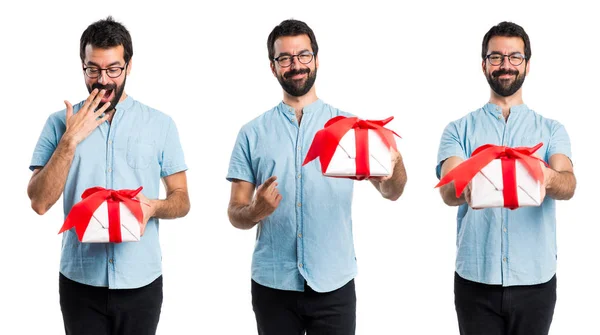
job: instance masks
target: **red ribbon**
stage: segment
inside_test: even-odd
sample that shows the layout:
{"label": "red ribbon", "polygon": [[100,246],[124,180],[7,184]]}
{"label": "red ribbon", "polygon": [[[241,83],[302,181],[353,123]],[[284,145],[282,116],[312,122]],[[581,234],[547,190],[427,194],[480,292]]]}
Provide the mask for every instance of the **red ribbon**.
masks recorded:
{"label": "red ribbon", "polygon": [[532,177],[538,182],[543,183],[543,172],[539,163],[540,161],[547,165],[544,161],[532,155],[544,144],[540,143],[533,147],[517,147],[513,148],[488,144],[479,147],[472,153],[471,157],[460,164],[443,177],[435,187],[440,187],[453,181],[455,182],[456,198],[460,197],[464,189],[467,185],[477,173],[494,159],[501,159],[503,178],[503,185],[504,207],[515,209],[519,207],[518,203],[516,173],[516,159],[521,162]]}
{"label": "red ribbon", "polygon": [[109,223],[109,242],[122,243],[120,217],[120,201],[126,206],[140,223],[143,221],[143,214],[139,200],[133,198],[142,191],[142,186],[135,190],[113,190],[100,187],[94,187],[85,190],[82,195],[82,200],[73,206],[62,227],[59,234],[74,227],[80,241],[82,241],[85,232],[94,213],[103,202],[107,201]]}
{"label": "red ribbon", "polygon": [[369,155],[368,134],[369,129],[374,130],[380,137],[387,148],[391,147],[397,150],[396,144],[393,135],[400,136],[394,132],[383,127],[393,119],[393,116],[383,120],[362,120],[356,117],[336,116],[328,121],[323,128],[316,133],[302,166],[319,157],[321,164],[322,172],[325,173],[340,141],[345,134],[353,128],[355,132],[356,150],[356,176],[348,178],[360,180],[370,177]]}

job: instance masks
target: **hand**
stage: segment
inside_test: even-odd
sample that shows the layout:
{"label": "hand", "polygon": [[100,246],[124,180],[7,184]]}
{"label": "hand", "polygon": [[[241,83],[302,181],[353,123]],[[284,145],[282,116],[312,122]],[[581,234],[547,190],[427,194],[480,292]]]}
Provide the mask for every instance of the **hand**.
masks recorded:
{"label": "hand", "polygon": [[541,167],[543,172],[543,177],[544,179],[540,186],[540,204],[544,201],[546,194],[546,190],[551,181],[555,174],[554,170],[548,167],[542,162],[540,162]]}
{"label": "hand", "polygon": [[91,132],[108,119],[110,115],[107,112],[103,117],[99,118],[107,109],[110,105],[110,102],[106,102],[102,107],[97,110],[96,109],[100,103],[102,98],[105,94],[105,90],[98,91],[98,89],[94,89],[79,111],[74,116],[72,104],[65,100],[64,102],[66,106],[66,125],[65,138],[70,139],[77,145],[87,137]]}
{"label": "hand", "polygon": [[251,213],[254,213],[253,218],[253,222],[259,222],[274,212],[283,198],[276,188],[278,183],[274,181],[278,178],[276,176],[272,176],[263,183],[257,189],[251,205]]}
{"label": "hand", "polygon": [[469,182],[463,191],[463,193],[465,200],[469,207],[475,210],[478,210],[482,208],[474,208],[472,205],[471,190],[472,192],[472,184],[473,183]]}
{"label": "hand", "polygon": [[392,178],[395,170],[395,167],[397,163],[401,158],[400,153],[396,150],[394,148],[390,147],[391,159],[391,173],[387,176],[377,176],[367,178],[370,180],[374,180],[380,182],[380,183],[388,180]]}
{"label": "hand", "polygon": [[539,159],[540,159],[540,164],[543,174],[543,180],[541,184],[540,185],[540,204],[544,201],[546,194],[546,190],[547,186],[550,182],[550,180],[553,176],[552,172],[554,172],[555,171],[547,167],[540,156],[536,153],[532,154]]}
{"label": "hand", "polygon": [[136,198],[140,201],[141,206],[143,214],[143,219],[141,224],[140,222],[140,236],[143,236],[147,223],[152,216],[154,216],[154,215],[156,208],[153,201],[149,199],[144,195],[141,193],[139,193]]}

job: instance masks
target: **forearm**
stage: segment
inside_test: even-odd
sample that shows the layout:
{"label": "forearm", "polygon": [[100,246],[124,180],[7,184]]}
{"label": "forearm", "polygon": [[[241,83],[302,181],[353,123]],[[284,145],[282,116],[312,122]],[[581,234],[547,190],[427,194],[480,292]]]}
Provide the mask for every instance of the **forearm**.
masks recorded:
{"label": "forearm", "polygon": [[574,193],[576,186],[576,179],[573,172],[567,171],[561,171],[561,172],[551,169],[550,168],[551,176],[546,186],[546,195],[554,199],[559,200],[566,200],[571,199]]}
{"label": "forearm", "polygon": [[458,206],[463,204],[466,203],[465,196],[464,198],[464,193],[459,196],[461,197],[456,198],[456,193],[454,181],[452,181],[452,182],[441,187],[440,188],[440,193],[443,200],[446,205],[451,206]]}
{"label": "forearm", "polygon": [[407,179],[406,171],[403,163],[403,159],[401,157],[396,160],[393,173],[390,179],[380,181],[378,187],[376,186],[384,198],[394,201],[398,199],[402,194],[404,190]]}
{"label": "forearm", "polygon": [[28,186],[27,192],[31,201],[31,205],[34,211],[41,215],[45,213],[56,203],[63,191],[70,168],[74,157],[76,146],[75,142],[63,136],[56,149],[47,164],[36,174],[32,178]]}
{"label": "forearm", "polygon": [[172,219],[179,218],[185,216],[189,212],[190,208],[190,204],[189,197],[187,191],[181,190],[175,190],[167,195],[166,199],[160,200],[150,200],[155,210],[152,216],[161,219]]}
{"label": "forearm", "polygon": [[228,208],[228,213],[229,219],[232,225],[237,228],[245,230],[253,228],[259,221],[255,213],[251,204],[246,205],[240,204],[230,204]]}

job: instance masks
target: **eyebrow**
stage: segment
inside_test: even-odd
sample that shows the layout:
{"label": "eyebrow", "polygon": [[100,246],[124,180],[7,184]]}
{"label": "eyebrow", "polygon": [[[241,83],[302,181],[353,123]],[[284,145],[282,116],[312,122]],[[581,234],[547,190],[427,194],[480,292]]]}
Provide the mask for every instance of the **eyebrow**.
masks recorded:
{"label": "eyebrow", "polygon": [[[277,58],[283,56],[291,56],[292,54],[287,52],[283,52],[281,53],[276,57],[274,58]],[[301,50],[298,54],[298,55],[303,53],[306,52],[310,52],[310,50],[308,49],[305,49]]]}
{"label": "eyebrow", "polygon": [[[120,66],[120,62],[119,61],[115,61],[115,62],[109,64],[107,67],[108,69],[108,67],[112,67],[116,65]],[[89,61],[88,60],[87,65],[97,66],[95,67],[100,67],[99,64],[95,63],[91,61]]]}
{"label": "eyebrow", "polygon": [[[512,55],[519,54],[524,55],[524,52],[516,51],[506,54],[508,55]],[[491,51],[488,55],[496,54],[503,55],[505,55],[502,52],[498,51]]]}

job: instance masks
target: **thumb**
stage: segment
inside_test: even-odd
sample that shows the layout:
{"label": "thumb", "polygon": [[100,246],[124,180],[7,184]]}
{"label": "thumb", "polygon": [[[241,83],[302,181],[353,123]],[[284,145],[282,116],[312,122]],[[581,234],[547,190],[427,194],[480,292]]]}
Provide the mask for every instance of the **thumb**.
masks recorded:
{"label": "thumb", "polygon": [[72,118],[73,112],[73,108],[70,102],[69,102],[65,100],[64,102],[66,107],[66,117],[67,121],[71,116]]}

